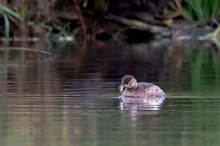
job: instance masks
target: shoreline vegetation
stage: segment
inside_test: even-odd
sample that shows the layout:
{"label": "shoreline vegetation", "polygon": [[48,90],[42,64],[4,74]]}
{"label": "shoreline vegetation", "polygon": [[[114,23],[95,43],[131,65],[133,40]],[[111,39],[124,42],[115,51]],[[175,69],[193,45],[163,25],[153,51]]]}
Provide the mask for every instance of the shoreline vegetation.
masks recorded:
{"label": "shoreline vegetation", "polygon": [[171,40],[196,40],[203,41],[210,40],[220,46],[219,40],[220,28],[220,0],[214,0],[211,1],[207,0],[124,0],[120,1],[112,0],[96,0],[92,1],[86,0],[74,0],[70,1],[52,0],[33,0],[31,1],[21,0],[6,1],[0,0],[0,20],[1,25],[0,30],[0,40],[23,41],[38,41],[43,39],[47,39],[65,41],[82,42],[84,48],[87,41],[106,40],[113,39],[117,41],[125,41],[129,42],[136,41],[141,41],[145,42],[157,39],[167,38]]}

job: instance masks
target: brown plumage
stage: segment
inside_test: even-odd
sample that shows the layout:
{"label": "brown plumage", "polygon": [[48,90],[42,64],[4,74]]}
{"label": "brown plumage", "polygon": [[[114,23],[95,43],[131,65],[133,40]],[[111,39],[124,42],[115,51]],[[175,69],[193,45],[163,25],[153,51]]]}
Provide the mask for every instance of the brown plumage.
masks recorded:
{"label": "brown plumage", "polygon": [[159,105],[162,103],[166,96],[162,89],[159,87],[151,83],[142,82],[138,83],[137,84],[137,80],[134,77],[130,75],[127,75],[122,78],[122,82],[119,88],[121,95],[121,99],[122,103],[129,103],[140,104],[155,105]]}

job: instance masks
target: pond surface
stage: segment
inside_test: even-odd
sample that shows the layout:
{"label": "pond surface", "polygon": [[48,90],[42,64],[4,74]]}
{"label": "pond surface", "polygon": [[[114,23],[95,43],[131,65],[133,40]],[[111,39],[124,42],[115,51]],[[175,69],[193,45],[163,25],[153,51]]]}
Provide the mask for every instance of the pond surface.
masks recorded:
{"label": "pond surface", "polygon": [[[0,135],[1,145],[8,146],[104,146],[113,146],[165,145],[169,146],[186,145],[200,146],[205,145],[214,146],[220,145],[220,59],[219,50],[214,46],[200,43],[195,45],[171,44],[160,45],[152,43],[148,44],[135,44],[126,45],[111,43],[100,43],[91,45],[85,49],[74,47],[71,45],[55,45],[45,48],[46,45],[35,45],[31,44],[17,48],[2,49],[0,53]],[[118,97],[118,87],[121,81],[121,77],[126,74],[132,74],[140,81],[152,82],[160,86],[167,93],[167,98],[160,108],[148,108],[124,107],[120,105]],[[37,51],[32,51],[23,48],[29,48],[39,50]],[[46,48],[43,51],[38,49]]]}

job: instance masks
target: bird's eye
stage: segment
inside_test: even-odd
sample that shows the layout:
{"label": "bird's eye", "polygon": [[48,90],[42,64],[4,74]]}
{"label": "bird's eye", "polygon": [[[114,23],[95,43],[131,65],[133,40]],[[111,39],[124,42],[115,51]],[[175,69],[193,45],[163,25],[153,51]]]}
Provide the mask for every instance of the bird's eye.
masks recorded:
{"label": "bird's eye", "polygon": [[127,79],[123,82],[126,84],[128,84],[130,80],[131,79]]}

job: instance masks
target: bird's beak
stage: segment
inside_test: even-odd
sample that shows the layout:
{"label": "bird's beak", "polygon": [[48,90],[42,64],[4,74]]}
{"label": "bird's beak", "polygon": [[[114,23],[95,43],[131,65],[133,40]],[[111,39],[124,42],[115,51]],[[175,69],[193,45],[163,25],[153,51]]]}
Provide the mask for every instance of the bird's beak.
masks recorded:
{"label": "bird's beak", "polygon": [[120,93],[122,93],[125,88],[121,85],[120,84],[119,89]]}

